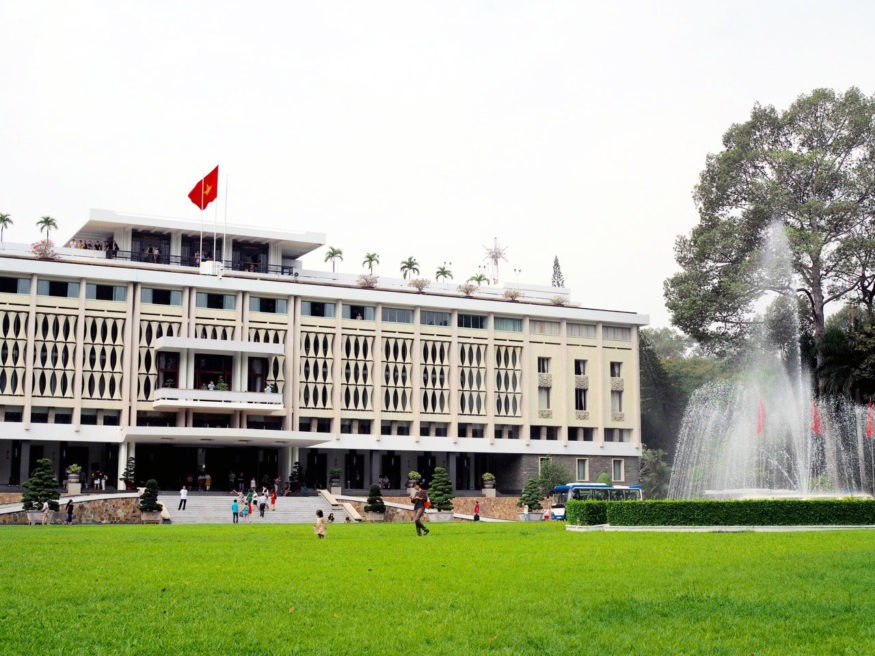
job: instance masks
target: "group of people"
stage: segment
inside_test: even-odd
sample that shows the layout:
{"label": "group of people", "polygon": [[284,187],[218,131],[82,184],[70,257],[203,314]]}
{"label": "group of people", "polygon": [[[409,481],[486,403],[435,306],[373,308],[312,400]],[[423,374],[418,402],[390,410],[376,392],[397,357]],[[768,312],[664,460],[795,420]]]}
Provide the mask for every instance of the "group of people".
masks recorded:
{"label": "group of people", "polygon": [[263,486],[261,492],[256,492],[254,484],[245,494],[241,491],[234,492],[234,498],[231,505],[232,517],[232,523],[238,523],[241,516],[243,517],[244,521],[248,521],[250,516],[254,515],[256,508],[261,518],[265,517],[265,513],[269,504],[270,511],[276,511],[276,505],[277,493],[276,489],[269,490],[266,486]]}
{"label": "group of people", "polygon": [[149,246],[144,254],[144,262],[161,263],[161,257],[160,248],[157,246]]}
{"label": "group of people", "polygon": [[105,241],[99,240],[93,240],[73,239],[68,244],[68,248],[73,248],[87,250],[106,251],[106,258],[111,259],[117,257],[119,250],[119,246],[115,240],[109,240]]}

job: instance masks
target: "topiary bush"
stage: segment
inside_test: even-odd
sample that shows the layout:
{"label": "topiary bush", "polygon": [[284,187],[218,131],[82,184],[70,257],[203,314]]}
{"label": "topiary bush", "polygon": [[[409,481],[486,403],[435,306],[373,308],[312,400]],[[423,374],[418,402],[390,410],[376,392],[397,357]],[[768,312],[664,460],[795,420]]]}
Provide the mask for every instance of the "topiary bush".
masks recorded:
{"label": "topiary bush", "polygon": [[428,493],[432,506],[438,510],[445,511],[453,510],[453,506],[452,501],[454,497],[453,487],[447,471],[444,467],[436,467],[434,473]]}
{"label": "topiary bush", "polygon": [[37,460],[36,466],[29,480],[23,483],[25,491],[22,496],[23,510],[28,511],[38,511],[42,509],[44,502],[48,501],[50,510],[57,511],[60,507],[58,501],[60,494],[58,488],[59,484],[53,470],[51,459],[42,458]]}
{"label": "topiary bush", "polygon": [[144,491],[140,496],[139,508],[141,512],[159,512],[163,509],[163,505],[158,502],[158,482],[154,479],[149,479],[146,484]]}
{"label": "topiary bush", "polygon": [[737,501],[698,500],[659,500],[622,502],[570,501],[566,504],[566,522],[575,525],[609,524],[619,526],[804,526],[827,525],[875,525],[875,500],[844,499],[790,500],[774,500],[764,499]]}
{"label": "topiary bush", "polygon": [[385,512],[386,508],[383,498],[381,489],[379,484],[375,483],[370,485],[368,498],[364,507],[365,512],[376,512],[381,513]]}
{"label": "topiary bush", "polygon": [[127,460],[125,468],[122,474],[121,480],[126,484],[126,488],[131,489],[135,483],[135,456],[129,456]]}
{"label": "topiary bush", "polygon": [[542,509],[541,501],[544,499],[542,488],[542,482],[540,477],[533,477],[527,481],[523,489],[520,497],[516,505],[521,508],[525,505],[528,505],[530,511],[536,511]]}
{"label": "topiary bush", "polygon": [[583,526],[602,525],[608,523],[607,514],[607,509],[610,502],[590,500],[585,501],[575,500],[569,500],[566,504],[566,522],[572,525]]}

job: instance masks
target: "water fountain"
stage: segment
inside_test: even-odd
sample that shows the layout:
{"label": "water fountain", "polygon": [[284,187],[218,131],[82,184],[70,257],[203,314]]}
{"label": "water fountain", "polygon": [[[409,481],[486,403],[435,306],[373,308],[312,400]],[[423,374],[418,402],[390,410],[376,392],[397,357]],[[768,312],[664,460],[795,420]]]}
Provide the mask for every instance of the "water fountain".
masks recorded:
{"label": "water fountain", "polygon": [[[867,408],[840,399],[820,398],[815,402],[810,375],[803,370],[798,350],[799,331],[796,325],[789,343],[796,348],[784,353],[764,335],[746,356],[742,374],[732,382],[708,383],[693,394],[686,410],[678,440],[668,498],[684,499],[707,498],[759,498],[863,495],[869,479],[865,463],[872,458],[873,440],[866,439],[867,421],[871,423]],[[787,246],[781,229],[773,229],[771,243],[764,266],[791,282]]]}

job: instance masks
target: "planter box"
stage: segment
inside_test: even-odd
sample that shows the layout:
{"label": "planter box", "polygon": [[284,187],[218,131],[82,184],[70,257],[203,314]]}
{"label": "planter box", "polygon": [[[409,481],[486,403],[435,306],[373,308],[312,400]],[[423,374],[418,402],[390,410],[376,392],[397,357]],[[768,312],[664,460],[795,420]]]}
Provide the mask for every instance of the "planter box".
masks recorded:
{"label": "planter box", "polygon": [[452,521],[454,515],[453,511],[427,511],[426,515],[429,521],[437,523],[440,522],[448,522]]}
{"label": "planter box", "polygon": [[482,491],[484,497],[492,498],[496,497],[496,491],[494,487],[490,488],[488,488],[484,487]]}
{"label": "planter box", "polygon": [[70,481],[67,485],[67,494],[75,496],[81,494],[81,488],[82,484],[78,482],[74,482]]}
{"label": "planter box", "polygon": [[336,497],[342,494],[342,487],[340,486],[331,485],[329,490],[331,495]]}
{"label": "planter box", "polygon": [[385,512],[381,512],[365,511],[365,521],[370,522],[383,522],[385,519]]}
{"label": "planter box", "polygon": [[162,511],[148,512],[143,512],[141,511],[140,515],[141,519],[141,523],[148,524],[150,523],[159,524],[162,522]]}
{"label": "planter box", "polygon": [[526,518],[526,514],[521,512],[518,515],[520,521],[530,521],[528,522],[543,521],[544,519],[544,515],[545,511],[543,510],[531,511],[528,514],[528,519]]}

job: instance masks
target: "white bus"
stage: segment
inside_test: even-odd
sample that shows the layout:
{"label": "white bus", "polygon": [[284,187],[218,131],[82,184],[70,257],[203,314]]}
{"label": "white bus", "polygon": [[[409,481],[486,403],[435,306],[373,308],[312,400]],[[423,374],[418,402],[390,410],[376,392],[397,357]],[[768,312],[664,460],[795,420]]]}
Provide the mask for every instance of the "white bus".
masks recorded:
{"label": "white bus", "polygon": [[598,483],[570,483],[556,486],[553,491],[551,509],[551,518],[555,520],[566,520],[565,505],[568,500],[593,500],[616,501],[639,501],[643,499],[641,485],[620,486]]}

